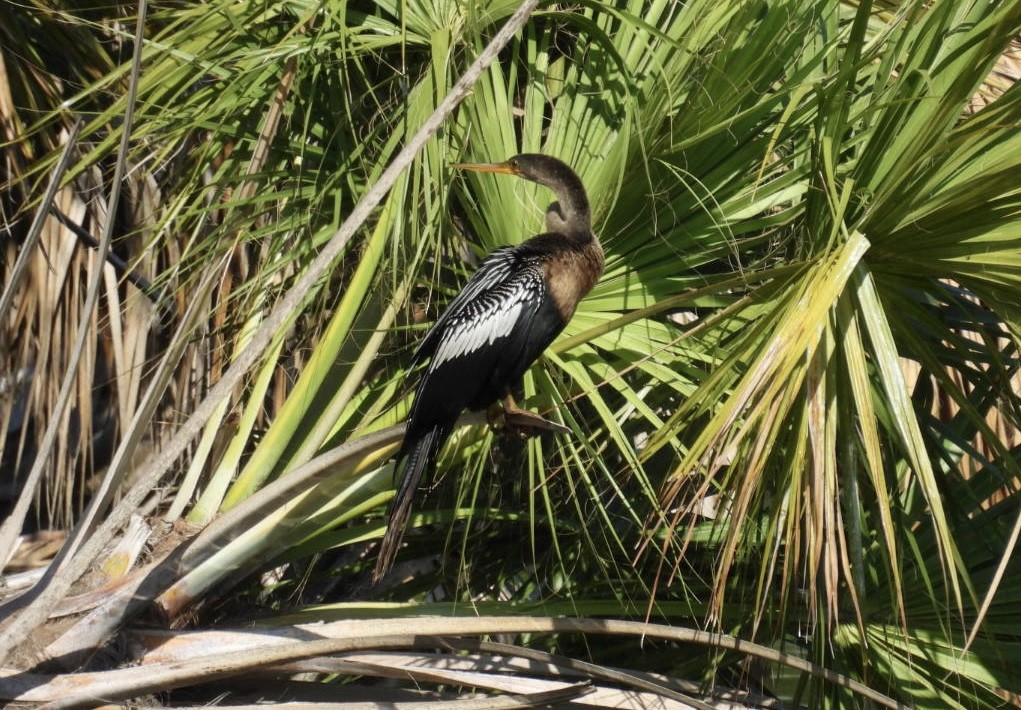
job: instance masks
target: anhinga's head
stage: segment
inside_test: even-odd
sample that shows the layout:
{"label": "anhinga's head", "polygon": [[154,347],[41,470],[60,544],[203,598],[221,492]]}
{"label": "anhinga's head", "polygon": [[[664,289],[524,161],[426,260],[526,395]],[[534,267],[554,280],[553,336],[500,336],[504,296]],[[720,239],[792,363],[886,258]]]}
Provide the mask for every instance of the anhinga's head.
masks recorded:
{"label": "anhinga's head", "polygon": [[582,182],[572,169],[560,160],[546,155],[526,153],[517,155],[501,163],[485,164],[457,164],[453,167],[474,171],[512,174],[548,187],[558,199],[547,208],[546,225],[548,231],[586,240],[592,237],[589,204]]}

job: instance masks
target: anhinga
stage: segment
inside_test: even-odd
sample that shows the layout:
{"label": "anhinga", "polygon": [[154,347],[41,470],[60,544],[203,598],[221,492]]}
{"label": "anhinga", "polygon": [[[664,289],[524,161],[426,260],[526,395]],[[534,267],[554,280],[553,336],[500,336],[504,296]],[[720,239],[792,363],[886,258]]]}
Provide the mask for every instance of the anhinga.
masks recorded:
{"label": "anhinga", "polygon": [[503,398],[507,413],[522,413],[513,402],[510,390],[570,320],[581,298],[592,288],[602,273],[604,262],[602,247],[592,230],[588,200],[582,182],[572,170],[560,160],[540,154],[522,154],[498,164],[461,164],[454,167],[475,171],[513,174],[548,187],[558,199],[546,209],[546,231],[515,246],[499,247],[487,257],[461,292],[452,300],[411,357],[413,366],[430,359],[416,392],[403,443],[396,457],[397,467],[403,466],[399,485],[388,511],[388,526],[382,541],[373,577],[376,582],[390,569],[410,514],[412,497],[424,472],[430,468],[463,409],[480,410]]}

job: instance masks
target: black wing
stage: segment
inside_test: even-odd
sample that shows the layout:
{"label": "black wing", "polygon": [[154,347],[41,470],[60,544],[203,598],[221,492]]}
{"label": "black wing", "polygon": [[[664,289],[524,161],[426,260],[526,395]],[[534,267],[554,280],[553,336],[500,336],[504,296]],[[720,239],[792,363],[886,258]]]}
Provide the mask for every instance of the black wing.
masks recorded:
{"label": "black wing", "polygon": [[431,425],[451,425],[465,408],[480,409],[497,400],[514,384],[559,331],[561,323],[548,323],[549,302],[540,264],[525,258],[524,264],[506,278],[455,309],[448,309],[429,335],[434,341],[430,348],[431,359],[421,379],[410,417],[409,432],[418,433]]}
{"label": "black wing", "polygon": [[416,349],[411,358],[412,368],[433,354],[448,321],[461,311],[466,305],[476,299],[484,292],[509,278],[519,266],[519,259],[515,253],[515,246],[500,247],[489,254],[469,281],[448,305]]}
{"label": "black wing", "polygon": [[430,372],[445,364],[471,357],[477,353],[491,351],[496,355],[506,355],[519,350],[523,340],[527,340],[535,317],[546,295],[545,281],[538,264],[529,264],[484,289],[478,288],[475,297],[451,306],[437,324],[439,332],[429,368]]}

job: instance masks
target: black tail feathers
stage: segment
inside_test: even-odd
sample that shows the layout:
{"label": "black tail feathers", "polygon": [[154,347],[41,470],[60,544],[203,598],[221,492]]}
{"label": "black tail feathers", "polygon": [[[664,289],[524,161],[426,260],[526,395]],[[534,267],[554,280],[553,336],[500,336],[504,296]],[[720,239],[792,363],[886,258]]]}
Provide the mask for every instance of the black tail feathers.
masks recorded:
{"label": "black tail feathers", "polygon": [[437,454],[450,432],[450,427],[433,426],[413,438],[407,436],[396,458],[397,469],[401,469],[400,481],[389,507],[387,516],[388,524],[380,545],[377,562],[372,575],[372,580],[375,584],[390,570],[404,534],[411,511],[413,498],[424,473],[432,468]]}

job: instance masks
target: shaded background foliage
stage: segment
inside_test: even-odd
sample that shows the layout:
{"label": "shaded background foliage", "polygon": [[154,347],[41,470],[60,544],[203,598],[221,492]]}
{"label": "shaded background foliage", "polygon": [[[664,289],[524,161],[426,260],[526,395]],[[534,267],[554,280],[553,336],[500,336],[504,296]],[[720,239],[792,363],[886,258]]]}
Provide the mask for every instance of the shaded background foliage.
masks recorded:
{"label": "shaded background foliage", "polygon": [[[585,180],[608,256],[606,274],[524,385],[527,403],[572,428],[573,436],[508,442],[481,427],[461,428],[450,441],[394,577],[378,590],[365,586],[392,471],[381,457],[345,463],[308,493],[279,499],[252,527],[174,582],[177,598],[206,602],[204,621],[291,610],[289,621],[365,615],[370,598],[413,600],[410,612],[450,611],[436,603],[493,604],[491,609],[661,619],[735,633],[850,675],[907,704],[995,706],[1017,689],[1017,417],[1019,92],[1015,85],[974,101],[1021,24],[1021,9],[980,3],[714,3],[547,6],[537,12],[394,187],[313,294],[141,511],[182,529],[207,525],[328,449],[400,422],[408,408],[408,350],[486,252],[537,232],[549,197],[539,187],[450,171],[457,160],[499,160],[521,151],[544,151],[568,161]],[[187,416],[517,3],[156,3],[149,11],[122,208],[109,216],[106,203],[125,114],[133,8],[63,9],[30,4],[5,9],[3,26],[4,284],[10,284],[40,195],[75,116],[86,119],[56,206],[96,239],[113,219],[113,252],[153,286],[145,293],[106,265],[64,223],[49,219],[2,321],[4,474],[13,501],[33,463],[44,462],[44,479],[29,489],[38,513],[23,525],[66,528],[76,519],[117,443],[142,430],[134,460],[140,464]],[[741,657],[668,644],[643,656],[647,667],[687,678],[761,689],[814,706],[858,701],[853,691],[771,667],[751,672]],[[78,327],[92,328],[70,406],[58,415],[57,392]],[[564,638],[548,647],[614,664],[634,649]],[[131,421],[160,361],[175,368],[153,417]],[[97,313],[79,314],[89,276],[107,268]],[[56,447],[40,450],[41,431],[60,420]]]}

